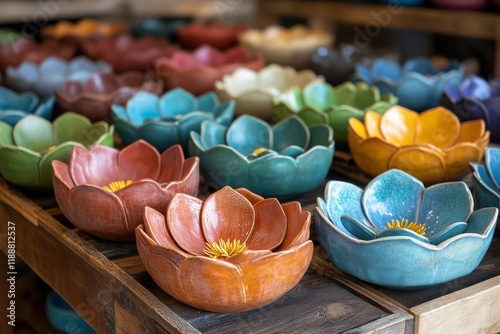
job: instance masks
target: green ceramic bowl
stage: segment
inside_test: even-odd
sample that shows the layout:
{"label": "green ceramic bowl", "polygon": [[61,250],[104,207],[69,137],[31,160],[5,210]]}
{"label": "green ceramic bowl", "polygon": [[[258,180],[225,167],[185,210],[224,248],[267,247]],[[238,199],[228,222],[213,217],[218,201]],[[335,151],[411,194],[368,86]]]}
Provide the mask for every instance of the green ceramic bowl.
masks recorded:
{"label": "green ceramic bowl", "polygon": [[95,144],[114,146],[113,132],[115,127],[104,122],[91,123],[86,117],[68,111],[55,119],[52,123],[41,117],[34,115],[28,115],[24,117],[13,127],[6,123],[0,121],[0,172],[5,179],[16,185],[32,189],[52,189],[52,182],[51,161],[56,160],[68,162],[71,151],[74,146],[90,147]]}

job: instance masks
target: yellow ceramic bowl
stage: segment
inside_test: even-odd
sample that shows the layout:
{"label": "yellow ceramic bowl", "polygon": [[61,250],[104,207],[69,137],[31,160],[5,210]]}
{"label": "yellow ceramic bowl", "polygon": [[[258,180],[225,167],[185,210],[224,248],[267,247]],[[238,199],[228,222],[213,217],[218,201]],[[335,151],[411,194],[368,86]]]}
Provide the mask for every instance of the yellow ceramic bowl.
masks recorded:
{"label": "yellow ceramic bowl", "polygon": [[404,171],[418,178],[427,185],[461,179],[470,172],[469,162],[478,162],[482,159],[485,149],[489,142],[490,132],[485,130],[485,125],[483,120],[468,121],[461,124],[456,116],[450,111],[442,107],[430,109],[420,114],[400,106],[393,106],[382,115],[369,111],[365,114],[364,123],[354,118],[349,119],[348,136],[348,144],[354,160],[360,169],[371,176],[375,176],[389,169],[396,168]]}

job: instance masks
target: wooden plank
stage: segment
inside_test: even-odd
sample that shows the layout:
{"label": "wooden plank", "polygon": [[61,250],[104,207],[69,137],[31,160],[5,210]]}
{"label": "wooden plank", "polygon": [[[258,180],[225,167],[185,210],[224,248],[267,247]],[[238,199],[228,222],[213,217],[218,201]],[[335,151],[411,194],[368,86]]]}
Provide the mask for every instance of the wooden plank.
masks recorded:
{"label": "wooden plank", "polygon": [[450,294],[438,299],[422,304],[411,309],[411,311],[415,316],[415,333],[452,333],[456,334],[467,333],[500,333],[500,275],[486,281],[479,283],[468,288]]}

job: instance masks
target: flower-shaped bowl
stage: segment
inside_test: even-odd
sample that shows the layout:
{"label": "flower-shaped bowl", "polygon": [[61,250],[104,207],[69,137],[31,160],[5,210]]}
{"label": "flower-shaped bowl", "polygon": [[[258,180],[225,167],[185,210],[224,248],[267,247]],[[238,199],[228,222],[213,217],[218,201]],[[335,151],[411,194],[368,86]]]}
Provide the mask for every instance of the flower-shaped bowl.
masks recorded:
{"label": "flower-shaped bowl", "polygon": [[372,85],[377,86],[382,94],[391,92],[399,98],[399,104],[407,108],[417,111],[421,111],[438,106],[445,87],[449,85],[459,85],[463,78],[464,74],[464,68],[458,61],[452,61],[443,68],[436,68],[429,59],[420,57],[407,60],[402,67],[397,63],[384,59],[376,59],[370,67],[360,65],[356,66],[356,73],[353,78],[356,81],[360,80]]}
{"label": "flower-shaped bowl", "polygon": [[77,42],[80,42],[86,39],[100,37],[113,36],[125,31],[127,27],[124,22],[103,22],[93,19],[85,18],[79,20],[75,23],[62,20],[53,25],[48,26],[42,29],[40,33],[43,38],[51,38],[59,40],[69,40]]}
{"label": "flower-shaped bowl", "polygon": [[68,164],[60,161],[52,161],[52,167],[55,197],[65,217],[78,228],[95,236],[114,241],[133,241],[135,228],[143,222],[143,213],[146,206],[165,212],[168,204],[176,193],[183,193],[196,196],[199,186],[198,157],[185,159],[180,145],[174,145],[161,154],[152,146],[143,140],[139,140],[121,150],[100,145],[96,145],[89,150],[81,147],[75,147],[72,152]]}
{"label": "flower-shaped bowl", "polygon": [[485,149],[489,142],[490,132],[485,130],[484,120],[476,120],[460,123],[457,117],[450,111],[442,107],[433,108],[420,114],[400,106],[395,106],[386,111],[383,115],[370,111],[365,114],[364,123],[354,118],[349,119],[348,134],[348,145],[355,162],[362,171],[371,176],[375,176],[388,170],[395,168],[400,169],[414,176],[427,185],[448,181],[459,181],[470,172],[469,162],[481,162]]}
{"label": "flower-shaped bowl", "polygon": [[356,84],[350,82],[346,82],[338,86],[333,87],[327,83],[319,82],[311,82],[302,89],[294,88],[276,98],[274,102],[273,112],[276,119],[280,120],[293,115],[298,115],[307,125],[322,124],[328,124],[334,129],[334,138],[338,149],[347,150],[347,131],[349,118],[353,117],[362,121],[366,111],[370,110],[381,114],[397,103],[397,99],[392,93],[388,93],[381,95],[378,88],[361,82]]}
{"label": "flower-shaped bowl", "polygon": [[239,35],[246,31],[249,27],[245,24],[232,25],[219,22],[205,25],[197,23],[193,23],[185,25],[177,29],[177,37],[182,47],[184,48],[193,50],[203,45],[209,45],[220,50],[224,50],[237,45]]}
{"label": "flower-shaped bowl", "polygon": [[4,44],[0,44],[0,72],[4,73],[8,67],[17,67],[24,62],[30,62],[35,64],[39,64],[46,59],[50,57],[56,57],[68,61],[74,57],[77,48],[73,45],[52,40],[49,40],[41,42],[37,42],[29,39],[21,38],[12,43]]}
{"label": "flower-shaped bowl", "polygon": [[200,157],[200,170],[209,188],[221,188],[226,185],[236,188],[245,188],[262,196],[284,199],[294,198],[319,186],[326,177],[333,159],[334,148],[333,131],[328,125],[322,124],[309,127],[297,116],[292,116],[277,123],[271,127],[267,122],[250,115],[241,115],[228,127],[212,121],[203,122],[200,134],[191,131],[189,146],[189,154]]}
{"label": "flower-shaped bowl", "polygon": [[175,35],[178,28],[188,23],[188,19],[181,19],[167,20],[167,21],[157,18],[150,18],[142,20],[134,20],[129,23],[129,29],[133,36],[138,37],[152,36],[153,37],[166,38],[171,40]]}
{"label": "flower-shaped bowl", "polygon": [[205,44],[192,52],[188,52],[181,50],[174,52],[171,57],[165,57],[158,59],[155,63],[156,73],[164,80],[167,89],[172,89],[177,87],[181,87],[195,95],[199,95],[214,90],[215,81],[221,80],[224,75],[231,74],[237,69],[242,67],[256,71],[261,69],[264,65],[264,61],[262,57],[258,56],[252,56],[241,47],[234,47],[223,52]]}
{"label": "flower-shaped bowl", "polygon": [[325,199],[318,198],[314,214],[315,226],[320,243],[332,262],[340,269],[351,275],[368,282],[394,289],[408,290],[425,288],[452,280],[471,273],[481,261],[491,242],[498,216],[498,208],[486,208],[474,211],[473,198],[467,185],[462,181],[444,183],[425,188],[419,180],[402,171],[394,169],[386,172],[373,179],[364,190],[350,183],[330,180],[325,189]]}
{"label": "flower-shaped bowl", "polygon": [[56,89],[63,87],[64,82],[69,81],[82,81],[88,78],[92,73],[100,71],[105,72],[112,72],[112,67],[103,61],[93,62],[87,58],[81,56],[68,61],[54,57],[50,57],[38,64],[29,61],[23,62],[20,66],[7,68],[6,75],[6,82],[9,87],[19,92],[32,91],[40,97],[45,98],[53,94]]}
{"label": "flower-shaped bowl", "polygon": [[110,120],[111,106],[114,104],[124,105],[133,95],[140,91],[147,91],[159,96],[163,91],[163,81],[156,77],[137,71],[131,71],[120,74],[97,72],[89,76],[84,82],[72,81],[65,82],[62,88],[55,91],[57,107],[60,112],[70,110],[84,115],[92,121],[106,120]]}
{"label": "flower-shaped bowl", "polygon": [[154,61],[158,58],[169,56],[177,49],[177,46],[170,43],[165,39],[147,36],[139,38],[135,38],[127,34],[122,34],[115,36],[85,41],[82,46],[84,54],[90,58],[96,60],[104,60],[112,65],[115,72],[120,73],[133,70],[144,71],[153,65]]}
{"label": "flower-shaped bowl", "polygon": [[236,105],[235,110],[236,115],[250,114],[263,119],[268,120],[272,119],[273,99],[294,87],[302,89],[309,83],[313,81],[323,81],[324,79],[315,75],[311,70],[305,70],[298,72],[290,67],[285,67],[275,64],[271,64],[259,71],[254,71],[246,68],[238,69],[232,74],[224,76],[223,79],[215,83],[216,92],[221,101],[235,100]]}
{"label": "flower-shaped bowl", "polygon": [[70,305],[66,303],[62,297],[52,290],[47,294],[45,306],[48,319],[55,328],[63,333],[67,333],[69,328],[72,330],[68,333],[91,334],[97,334],[90,326]]}
{"label": "flower-shaped bowl", "polygon": [[0,121],[8,124],[13,127],[20,119],[28,114],[33,114],[44,118],[50,120],[52,116],[54,104],[54,98],[50,98],[45,101],[41,101],[35,94],[29,92],[18,94],[5,87],[0,86]]}
{"label": "flower-shaped bowl", "polygon": [[441,104],[455,113],[461,122],[470,120],[481,119],[485,122],[486,129],[491,132],[491,142],[500,142],[500,89],[496,88],[500,83],[500,78],[489,82],[477,76],[470,76],[465,79],[459,87],[455,86],[447,86],[442,97]]}
{"label": "flower-shaped bowl", "polygon": [[234,115],[234,102],[230,101],[221,104],[213,92],[196,97],[180,87],[167,92],[160,97],[147,92],[140,92],[136,94],[127,102],[126,106],[112,105],[112,120],[122,141],[127,145],[139,139],[144,139],[153,145],[157,150],[162,151],[175,144],[180,144],[186,153],[191,130],[199,133],[202,121],[211,120],[226,126],[232,122]]}
{"label": "flower-shaped bowl", "polygon": [[81,148],[99,144],[110,146],[114,146],[113,133],[115,128],[104,122],[92,123],[85,117],[68,111],[55,119],[52,123],[41,117],[30,114],[24,117],[13,127],[4,122],[0,122],[0,172],[5,179],[19,186],[35,189],[52,189],[51,161],[55,160],[68,161],[72,148],[77,146]]}
{"label": "flower-shaped bowl", "polygon": [[299,25],[290,28],[286,28],[279,26],[269,26],[263,30],[251,29],[241,34],[239,38],[241,44],[254,53],[262,55],[268,64],[273,63],[279,64],[285,66],[291,66],[297,69],[305,69],[312,54],[318,46],[331,46],[333,42],[333,38],[331,34],[325,31],[312,29]]}
{"label": "flower-shaped bowl", "polygon": [[500,148],[496,147],[486,147],[485,154],[484,164],[475,163],[471,163],[473,174],[472,173],[473,190],[476,203],[479,208],[492,207],[500,208]]}
{"label": "flower-shaped bowl", "polygon": [[184,303],[206,311],[227,313],[248,311],[270,304],[285,294],[297,284],[306,272],[313,255],[313,243],[309,240],[311,213],[301,210],[301,205],[297,202],[281,204],[274,198],[266,199],[247,190],[225,187],[209,196],[205,201],[183,194],[175,195],[164,214],[150,208],[145,208],[144,223],[136,229],[136,241],[139,254],[147,270],[157,284],[170,295]]}

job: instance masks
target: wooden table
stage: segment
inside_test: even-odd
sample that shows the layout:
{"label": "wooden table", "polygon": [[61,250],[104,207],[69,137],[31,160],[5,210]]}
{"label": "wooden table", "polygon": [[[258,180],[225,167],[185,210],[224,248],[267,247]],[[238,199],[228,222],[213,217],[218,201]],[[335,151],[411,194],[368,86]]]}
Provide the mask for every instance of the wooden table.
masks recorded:
{"label": "wooden table", "polygon": [[[316,247],[314,257],[308,272],[295,288],[273,304],[254,311],[236,314],[219,314],[201,311],[178,302],[159,289],[145,270],[137,253],[135,243],[115,243],[93,237],[77,229],[65,220],[52,196],[21,191],[0,178],[0,250],[6,254],[7,221],[14,222],[16,231],[16,255],[61,296],[100,333],[216,333],[341,333],[494,333],[500,331],[500,238],[497,234],[484,260],[472,274],[434,288],[417,292],[398,292],[378,288],[359,281],[341,272],[328,261],[320,246]],[[321,196],[322,186],[299,199],[306,210],[313,210],[316,196]],[[2,291],[2,312],[0,332],[7,333],[12,328],[7,325],[4,317],[6,297]],[[340,177],[334,170],[330,178]],[[7,261],[3,255],[0,261]]]}

